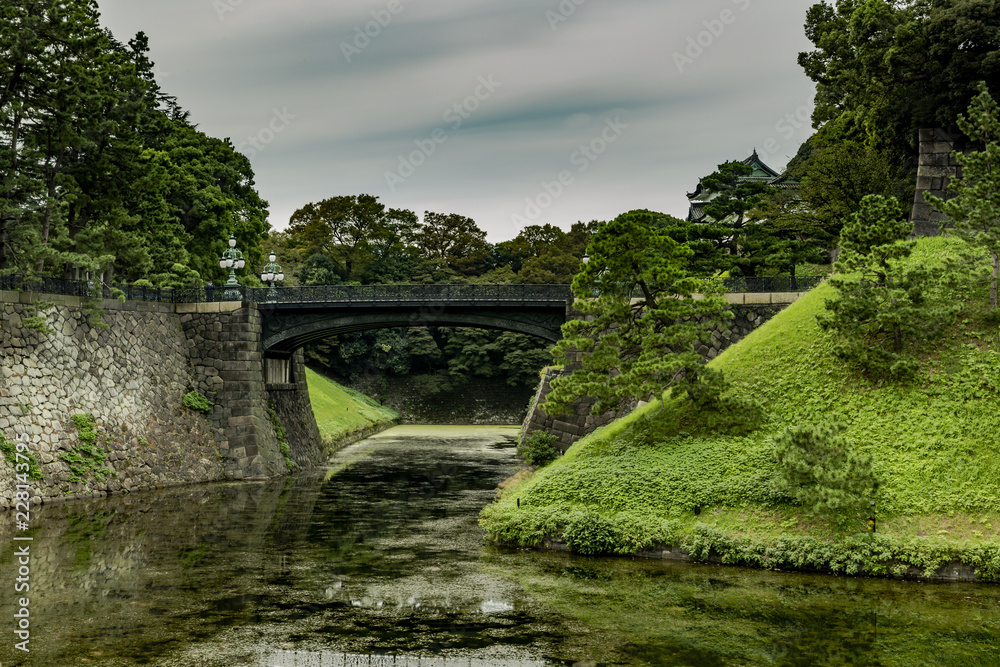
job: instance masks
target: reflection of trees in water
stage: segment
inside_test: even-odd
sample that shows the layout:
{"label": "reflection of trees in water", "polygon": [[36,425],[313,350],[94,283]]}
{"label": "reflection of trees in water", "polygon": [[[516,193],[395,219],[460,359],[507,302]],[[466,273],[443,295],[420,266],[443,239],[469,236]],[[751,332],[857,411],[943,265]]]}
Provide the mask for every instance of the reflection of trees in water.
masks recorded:
{"label": "reflection of trees in water", "polygon": [[329,665],[341,665],[345,667],[528,667],[545,667],[546,661],[492,659],[482,660],[465,658],[413,657],[382,655],[360,655],[326,652],[317,652],[270,650],[261,655],[256,665],[271,667],[314,667]]}
{"label": "reflection of trees in water", "polygon": [[[33,562],[32,583],[40,591],[32,606],[32,622],[39,627],[39,664],[65,664],[77,658],[85,644],[88,653],[137,659],[188,651],[232,628],[255,627],[270,635],[290,632],[288,624],[320,618],[338,628],[363,627],[365,634],[398,643],[394,619],[417,617],[428,626],[404,641],[416,646],[426,632],[443,646],[469,635],[473,643],[485,641],[480,635],[495,626],[505,633],[518,632],[506,594],[510,585],[469,583],[466,576],[478,568],[467,547],[446,531],[478,535],[475,515],[507,472],[513,454],[463,442],[426,448],[391,446],[324,482],[322,473],[305,478],[178,488],[39,508],[33,553],[45,554]],[[6,576],[13,577],[9,559],[0,565]],[[0,646],[0,663],[13,658]],[[7,519],[6,534],[15,532]]]}
{"label": "reflection of trees in water", "polygon": [[[31,572],[32,622],[40,640],[32,645],[32,656],[42,664],[66,664],[67,656],[79,655],[79,641],[85,638],[92,650],[108,650],[106,644],[141,655],[144,642],[186,642],[190,618],[229,613],[234,605],[216,604],[211,597],[234,589],[233,575],[261,570],[271,536],[303,532],[308,524],[309,492],[320,489],[316,480],[280,481],[259,484],[228,484],[180,488],[62,504],[43,505],[34,510]],[[5,513],[0,516],[0,530],[9,536],[14,532]],[[280,507],[292,494],[295,511],[281,514]],[[9,558],[0,563],[3,576],[13,577]],[[8,658],[0,651],[0,663]]]}

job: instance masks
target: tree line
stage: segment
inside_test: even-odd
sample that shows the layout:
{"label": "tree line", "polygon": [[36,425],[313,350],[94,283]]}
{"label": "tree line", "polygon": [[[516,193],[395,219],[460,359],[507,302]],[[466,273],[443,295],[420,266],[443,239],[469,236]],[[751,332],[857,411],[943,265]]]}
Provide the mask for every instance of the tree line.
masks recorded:
{"label": "tree line", "polygon": [[207,136],[190,122],[189,113],[158,86],[146,36],[141,32],[124,44],[100,26],[97,5],[93,0],[30,0],[0,5],[0,175],[0,272],[71,278],[83,271],[104,282],[143,280],[164,287],[195,285],[223,275],[217,264],[229,234],[236,234],[250,266],[260,265],[267,231],[267,204],[256,191],[251,163],[227,141]]}

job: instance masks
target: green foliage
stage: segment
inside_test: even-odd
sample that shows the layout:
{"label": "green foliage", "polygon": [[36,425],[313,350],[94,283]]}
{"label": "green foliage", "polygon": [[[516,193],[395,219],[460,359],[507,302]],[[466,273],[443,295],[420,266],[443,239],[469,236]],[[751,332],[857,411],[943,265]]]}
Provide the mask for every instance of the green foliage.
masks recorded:
{"label": "green foliage", "polygon": [[526,225],[513,240],[498,244],[496,261],[508,265],[516,275],[510,282],[530,284],[570,284],[578,269],[589,239],[596,227],[596,223],[575,223],[568,233],[552,225]]}
{"label": "green foliage", "polygon": [[563,531],[563,538],[573,551],[585,555],[597,555],[615,552],[616,544],[614,526],[612,522],[597,512],[584,512],[573,516],[569,520]]}
{"label": "green foliage", "polygon": [[470,377],[504,377],[510,386],[529,387],[537,383],[537,373],[551,358],[548,342],[534,337],[510,332],[465,328],[416,327],[407,329],[382,329],[342,334],[332,339],[306,346],[306,358],[310,364],[338,378],[353,382],[361,378],[385,382],[387,378],[407,375],[419,383],[425,393],[434,394],[463,385]]}
{"label": "green foliage", "polygon": [[844,224],[858,211],[865,196],[872,195],[894,196],[900,201],[913,201],[915,177],[898,164],[888,150],[874,147],[845,133],[841,126],[825,126],[802,145],[797,171],[801,182],[797,195],[802,199],[792,216],[802,224],[804,231],[821,242],[826,239],[831,247],[836,244]]}
{"label": "green foliage", "polygon": [[316,282],[302,284],[336,284],[334,275],[348,281],[359,279],[367,266],[394,250],[411,238],[417,227],[417,218],[411,211],[400,209],[387,209],[374,195],[337,196],[303,206],[292,214],[288,231],[305,247],[310,255],[319,253],[333,263],[335,271],[325,262],[316,258],[303,277]]}
{"label": "green foliage", "polygon": [[[167,271],[150,276],[149,280],[144,281],[150,286],[154,286],[165,289],[174,289],[197,288],[202,286],[203,280],[199,272],[180,263],[174,262]],[[133,284],[138,285],[139,281],[135,281]]]}
{"label": "green foliage", "polygon": [[775,438],[776,482],[778,489],[810,512],[828,517],[838,522],[860,524],[862,518],[871,514],[871,506],[878,483],[874,475],[870,456],[853,452],[843,433],[843,426],[833,423],[790,427]]}
{"label": "green foliage", "polygon": [[[753,167],[741,161],[720,164],[716,171],[700,180],[699,191],[703,190],[714,194],[704,208],[705,217],[704,226],[710,238],[715,238],[726,251],[726,263],[716,269],[735,270],[739,275],[753,276],[766,261],[761,252],[751,252],[755,245],[747,243],[750,232],[761,233],[761,229],[753,221],[750,213],[776,192],[776,188],[765,182],[747,179],[753,172]],[[757,251],[763,248],[765,244],[756,244]]]}
{"label": "green foliage", "polygon": [[279,446],[279,450],[283,457],[286,465],[287,470],[290,474],[297,465],[291,458],[290,446],[287,441],[285,429],[281,425],[275,410],[272,406],[268,406],[268,413],[275,431],[276,439]]}
{"label": "green foliage", "polygon": [[188,408],[208,415],[212,411],[214,404],[207,399],[204,395],[197,391],[191,391],[184,395],[182,401],[183,405]]}
{"label": "green foliage", "polygon": [[93,328],[99,330],[107,330],[110,326],[103,318],[106,313],[101,304],[101,300],[96,298],[86,298],[83,302],[82,309],[87,318],[89,325]]}
{"label": "green foliage", "polygon": [[859,367],[873,376],[907,377],[916,372],[918,365],[912,355],[904,354],[904,344],[909,341],[932,338],[953,322],[962,305],[940,293],[941,273],[924,266],[904,262],[912,253],[915,242],[905,240],[913,230],[896,199],[872,195],[863,199],[861,208],[841,232],[842,257],[835,267],[838,272],[829,282],[838,292],[837,297],[826,302],[826,311],[818,316],[819,326],[837,335],[834,352],[838,357]]}
{"label": "green foliage", "polygon": [[[705,389],[722,387],[720,383],[706,383],[716,372],[705,368],[695,345],[708,341],[715,326],[731,316],[722,297],[714,293],[713,286],[686,273],[692,251],[657,228],[657,216],[647,211],[633,211],[601,226],[588,247],[589,262],[574,279],[573,291],[586,318],[569,321],[563,327],[563,339],[552,349],[554,358],[572,364],[577,353],[582,353],[582,366],[552,382],[552,391],[546,400],[546,411],[551,414],[564,413],[572,402],[583,395],[596,399],[592,412],[596,415],[618,408],[620,401],[658,397],[674,385],[705,404],[716,397]],[[693,298],[700,291],[705,298]]]}
{"label": "green foliage", "polygon": [[343,279],[336,264],[328,255],[318,252],[309,256],[303,265],[298,276],[300,284],[305,286],[324,285],[338,285],[343,283]]}
{"label": "green foliage", "polygon": [[[973,274],[972,279],[984,279],[990,283],[990,303],[993,310],[998,311],[998,285],[1000,281],[1000,107],[990,95],[986,83],[980,82],[979,93],[971,102],[967,116],[959,115],[958,124],[967,137],[982,144],[983,150],[968,153],[954,152],[954,158],[962,167],[961,178],[949,180],[949,187],[956,195],[947,200],[925,194],[929,202],[948,216],[952,222],[948,231],[967,242],[973,255],[985,249],[992,259],[991,269],[985,276]],[[967,257],[960,263],[959,270],[968,274],[969,263]]]}
{"label": "green foliage", "polygon": [[94,416],[88,413],[80,413],[70,416],[78,431],[78,436],[81,441],[90,446],[96,445],[98,436]]}
{"label": "green foliage", "polygon": [[118,476],[115,472],[108,468],[104,467],[108,457],[107,452],[100,448],[98,442],[99,435],[94,417],[89,413],[80,413],[70,416],[77,429],[79,442],[70,450],[60,452],[60,458],[69,464],[71,472],[69,481],[73,483],[86,483],[91,473],[98,482],[103,483],[107,475]]}
{"label": "green foliage", "polygon": [[916,154],[917,128],[950,126],[976,93],[977,81],[992,82],[994,94],[1000,77],[1000,64],[995,56],[1000,12],[1000,6],[986,0],[968,0],[960,2],[890,2],[886,0],[872,0],[865,2],[816,3],[807,11],[806,35],[817,49],[799,54],[799,63],[816,85],[816,106],[813,116],[815,126],[834,127],[845,138],[890,151],[893,162],[902,163]]}
{"label": "green foliage", "polygon": [[266,205],[254,191],[251,163],[228,142],[207,137],[189,124],[187,114],[157,85],[146,36],[141,32],[124,44],[102,28],[96,3],[72,0],[58,3],[25,3],[3,5],[0,37],[0,135],[0,269],[45,276],[62,276],[80,268],[97,285],[110,283],[115,275],[131,280],[163,277],[178,263],[205,276],[222,276],[217,260],[226,236],[235,231],[251,265],[259,264],[261,238],[267,228]]}
{"label": "green foliage", "polygon": [[[816,316],[836,291],[827,283],[800,299],[709,364],[726,375],[738,400],[752,396],[762,414],[741,428],[733,411],[731,429],[718,430],[681,395],[650,404],[578,441],[561,458],[513,486],[482,512],[481,523],[491,541],[537,546],[547,538],[560,538],[574,516],[594,512],[618,526],[620,517],[631,517],[631,529],[612,539],[612,553],[631,553],[661,544],[677,546],[703,559],[721,557],[727,562],[774,568],[891,574],[911,566],[929,570],[952,560],[972,564],[985,579],[1000,576],[1000,548],[988,537],[968,540],[920,537],[908,518],[973,517],[994,513],[1000,498],[1000,453],[994,443],[1000,426],[1000,333],[978,306],[969,308],[926,349],[913,352],[918,368],[910,379],[888,383],[871,380],[835,356],[836,340],[819,328]],[[825,514],[813,516],[789,501],[788,489],[775,488],[775,441],[805,426],[832,422],[843,426],[832,440],[843,469],[859,471],[854,479],[878,478],[878,534],[866,536],[865,512],[852,522]],[[901,266],[919,265],[938,270],[963,243],[957,239],[938,237],[919,240]],[[949,299],[974,304],[987,287],[965,283]],[[862,481],[846,489],[866,486]]]}
{"label": "green foliage", "polygon": [[306,375],[313,412],[323,440],[328,443],[334,443],[353,433],[374,427],[376,425],[388,425],[399,419],[399,415],[390,409],[382,407],[373,399],[360,393],[340,385],[307,368]]}
{"label": "green foliage", "polygon": [[722,532],[705,525],[696,525],[678,545],[699,561],[707,561],[712,557],[718,557],[722,563],[776,569],[793,569],[855,575],[900,576],[910,568],[916,568],[926,575],[934,575],[943,565],[959,562],[974,566],[980,579],[994,581],[1000,578],[1000,544],[989,542],[974,546],[963,546],[941,540],[889,537],[876,534],[850,536],[839,542],[822,541],[804,536],[784,536],[771,542],[743,538]]}
{"label": "green foliage", "polygon": [[557,439],[555,435],[542,431],[535,431],[526,438],[522,439],[517,448],[518,454],[530,465],[540,468],[546,466],[557,458],[561,452],[555,446]]}
{"label": "green foliage", "polygon": [[32,329],[40,333],[48,335],[54,334],[55,330],[48,326],[47,319],[37,314],[55,305],[47,302],[36,302],[35,306],[26,306],[23,311],[24,316],[21,320],[21,325],[26,328]]}
{"label": "green foliage", "polygon": [[[34,453],[30,450],[19,453],[22,459],[26,459],[29,467],[27,475],[28,479],[37,480],[41,480],[44,476],[37,458]],[[16,466],[18,462],[17,455],[17,446],[15,442],[7,441],[0,433],[0,452],[12,467]]]}
{"label": "green foliage", "polygon": [[481,272],[488,262],[488,251],[485,239],[486,235],[471,218],[455,214],[442,214],[426,211],[423,225],[417,230],[415,240],[422,256],[433,265],[446,266],[463,275],[471,275]]}
{"label": "green foliage", "polygon": [[794,280],[797,268],[804,265],[829,263],[830,249],[836,236],[833,226],[814,213],[814,209],[801,203],[801,191],[782,188],[765,194],[757,203],[754,209],[748,214],[755,221],[745,230],[741,252],[758,257],[763,268],[788,273]]}

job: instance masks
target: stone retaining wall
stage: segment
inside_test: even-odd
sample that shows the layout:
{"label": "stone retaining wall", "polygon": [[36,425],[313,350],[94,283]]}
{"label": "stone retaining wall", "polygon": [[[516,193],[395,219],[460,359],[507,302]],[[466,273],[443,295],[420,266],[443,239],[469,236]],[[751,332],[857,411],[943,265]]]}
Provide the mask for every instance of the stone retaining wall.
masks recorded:
{"label": "stone retaining wall", "polygon": [[924,197],[925,193],[949,200],[954,195],[947,190],[951,179],[962,176],[962,168],[953,155],[954,150],[963,151],[968,149],[967,140],[957,128],[919,129],[919,155],[916,190],[910,218],[914,226],[914,234],[918,236],[931,236],[940,234],[942,225],[947,223],[947,218],[940,212],[933,209]]}
{"label": "stone retaining wall", "polygon": [[431,394],[423,389],[419,380],[412,377],[386,377],[379,375],[348,382],[340,381],[351,388],[378,399],[385,405],[400,414],[399,424],[517,425],[524,420],[528,404],[533,394],[530,388],[512,387],[502,378],[484,378],[472,377],[460,388]]}
{"label": "stone retaining wall", "polygon": [[327,460],[329,453],[324,446],[311,406],[306,378],[303,350],[299,349],[292,358],[292,384],[269,384],[265,386],[268,406],[274,410],[279,425],[284,428],[287,442],[297,444],[292,449],[291,457],[296,464],[302,467],[310,467]]}
{"label": "stone retaining wall", "polygon": [[[623,402],[616,411],[610,411],[600,415],[591,415],[594,400],[583,398],[573,403],[566,415],[555,417],[546,413],[544,409],[545,398],[551,392],[551,381],[571,370],[545,369],[540,385],[522,426],[522,439],[537,431],[544,431],[557,436],[557,446],[564,451],[583,436],[627,414],[637,407],[637,402]],[[729,346],[738,342],[802,295],[802,293],[788,293],[756,294],[749,293],[726,295],[735,317],[725,326],[714,331],[710,344],[699,345],[698,351],[708,360],[713,359]]]}
{"label": "stone retaining wall", "polygon": [[[96,302],[105,311],[93,321],[79,298],[0,292],[0,434],[11,444],[21,433],[30,435],[30,446],[41,466],[44,479],[31,482],[33,503],[218,480],[279,475],[287,471],[268,408],[272,406],[292,445],[291,458],[304,467],[325,461],[308,397],[301,354],[294,357],[293,384],[264,388],[259,314],[254,303],[168,304],[108,300]],[[97,448],[106,454],[107,461],[78,476],[66,458],[90,461],[72,415],[92,415],[97,428]],[[13,464],[7,460],[0,464],[0,507],[12,507],[17,480]],[[184,393],[199,390],[215,404],[207,417],[182,405]],[[23,325],[41,298],[56,305],[37,314],[53,332],[45,334]]]}

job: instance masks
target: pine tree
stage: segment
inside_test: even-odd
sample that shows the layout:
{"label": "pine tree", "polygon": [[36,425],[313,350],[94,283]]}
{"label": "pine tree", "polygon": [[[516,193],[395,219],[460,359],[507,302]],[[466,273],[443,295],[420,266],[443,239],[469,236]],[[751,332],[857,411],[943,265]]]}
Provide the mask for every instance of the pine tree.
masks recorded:
{"label": "pine tree", "polygon": [[[967,137],[984,145],[984,150],[967,153],[955,152],[954,157],[962,167],[962,177],[951,180],[950,189],[956,193],[956,197],[946,200],[926,194],[927,201],[950,218],[953,225],[951,233],[965,240],[974,248],[987,251],[992,259],[992,272],[989,277],[991,310],[998,311],[998,283],[1000,279],[1000,110],[996,101],[990,96],[986,84],[981,82],[979,86],[980,93],[974,98],[968,109],[968,117],[959,114],[958,125]],[[976,265],[973,260],[968,266]]]}
{"label": "pine tree", "polygon": [[774,455],[777,463],[775,480],[779,491],[803,506],[807,511],[839,520],[856,519],[861,512],[867,509],[877,484],[870,457],[852,451],[840,425],[832,423],[789,428],[775,439]]}
{"label": "pine tree", "polygon": [[953,322],[960,306],[929,298],[940,278],[939,274],[924,267],[906,265],[906,260],[911,254],[916,241],[906,241],[912,232],[912,224],[906,221],[904,211],[895,198],[870,195],[862,200],[860,209],[844,227],[841,233],[841,259],[835,266],[837,272],[829,281],[839,294],[826,302],[826,312],[817,315],[819,326],[836,334],[834,349],[836,355],[874,375],[886,374],[899,378],[909,375],[916,370],[916,361],[904,353],[905,341],[933,336],[944,326]]}
{"label": "pine tree", "polygon": [[588,247],[589,261],[573,281],[575,304],[587,317],[565,323],[563,329],[564,339],[552,350],[555,357],[571,363],[577,350],[582,353],[582,367],[554,381],[544,409],[551,414],[558,414],[583,395],[595,399],[594,415],[617,408],[621,400],[658,397],[671,386],[681,387],[697,404],[710,404],[723,389],[718,374],[705,367],[703,357],[696,351],[697,343],[709,340],[713,328],[730,316],[724,299],[709,294],[697,300],[693,295],[706,289],[704,281],[690,276],[687,271],[692,251],[657,229],[657,215],[647,211],[633,211],[601,225]]}

